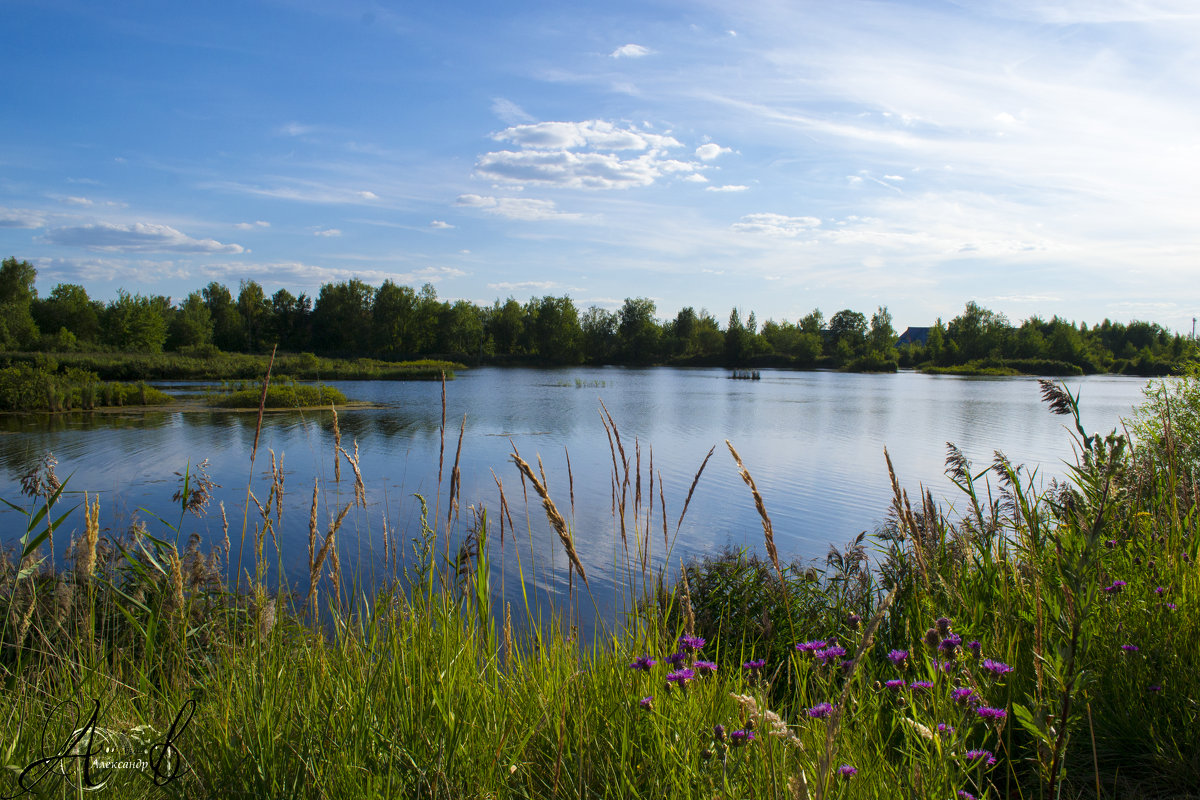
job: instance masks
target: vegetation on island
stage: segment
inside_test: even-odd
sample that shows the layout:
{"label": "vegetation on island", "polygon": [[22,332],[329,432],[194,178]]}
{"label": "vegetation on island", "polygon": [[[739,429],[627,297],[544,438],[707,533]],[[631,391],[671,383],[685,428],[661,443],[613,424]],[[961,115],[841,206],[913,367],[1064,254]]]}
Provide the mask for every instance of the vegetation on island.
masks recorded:
{"label": "vegetation on island", "polygon": [[897,334],[889,309],[881,305],[870,317],[847,308],[828,318],[817,308],[795,321],[758,320],[734,307],[723,327],[712,313],[686,306],[670,319],[659,319],[653,300],[628,297],[616,312],[594,306],[581,311],[568,296],[498,300],[489,306],[439,300],[432,284],[418,290],[387,281],[376,288],[357,279],[322,285],[316,299],[281,288],[269,296],[256,281],[241,281],[237,296],[216,281],[180,300],[123,292],[107,303],[92,300],[82,285],[57,284],[46,298],[37,297],[34,265],[9,257],[0,269],[0,352],[37,351],[79,355],[77,366],[111,379],[254,377],[266,365],[250,356],[271,351],[324,355],[321,369],[305,371],[283,366],[293,378],[438,377],[443,366],[415,372],[388,366],[396,361],[433,358],[473,364],[600,364],[812,368],[889,372],[903,367],[961,374],[1016,374],[1067,375],[1108,372],[1149,376],[1179,373],[1194,353],[1194,342],[1155,323],[1104,321],[1098,324],[1032,317],[1017,324],[971,301],[954,319]]}
{"label": "vegetation on island", "polygon": [[[25,533],[0,563],[0,718],[8,720],[0,795],[76,793],[89,780],[123,796],[144,796],[156,785],[177,796],[380,798],[788,797],[848,800],[897,796],[925,800],[1185,797],[1200,784],[1200,650],[1200,486],[1200,380],[1188,378],[1154,390],[1126,435],[1089,433],[1080,423],[1077,398],[1058,385],[1042,385],[1049,407],[1072,423],[1079,457],[1067,480],[1046,485],[1002,454],[980,469],[951,446],[946,470],[960,501],[945,506],[930,492],[909,494],[895,475],[893,513],[873,536],[860,536],[819,563],[788,562],[777,550],[768,505],[732,444],[728,449],[762,516],[765,556],[739,552],[689,565],[676,579],[664,582],[655,559],[671,560],[669,531],[687,514],[640,490],[645,474],[610,418],[615,551],[610,577],[579,561],[575,531],[529,463],[514,453],[513,464],[560,539],[570,580],[542,558],[522,565],[522,575],[573,587],[549,620],[505,601],[491,566],[521,539],[508,530],[523,495],[503,497],[498,508],[459,507],[456,458],[447,507],[425,507],[408,534],[394,524],[374,533],[374,564],[347,562],[363,542],[341,540],[355,529],[371,531],[358,459],[333,446],[353,469],[313,487],[307,555],[287,552],[281,530],[286,474],[273,457],[269,478],[230,520],[221,509],[225,540],[204,543],[192,532],[208,509],[213,484],[201,463],[179,475],[178,518],[102,531],[97,497],[74,510],[49,458],[23,478]],[[624,587],[626,613],[585,643],[575,633],[595,580]],[[119,747],[136,766],[117,768],[98,758],[82,770],[83,726],[96,726],[98,746]],[[298,561],[304,574],[289,576],[281,566]],[[717,465],[704,460],[691,487]]]}

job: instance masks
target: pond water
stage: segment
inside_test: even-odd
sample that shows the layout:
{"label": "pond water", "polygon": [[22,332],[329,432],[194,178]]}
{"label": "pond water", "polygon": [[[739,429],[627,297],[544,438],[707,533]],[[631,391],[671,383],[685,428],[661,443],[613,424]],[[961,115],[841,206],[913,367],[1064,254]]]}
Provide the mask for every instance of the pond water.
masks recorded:
{"label": "pond water", "polygon": [[[524,576],[534,605],[563,595],[568,577],[566,556],[530,486],[527,505],[519,472],[509,457],[514,448],[536,469],[541,458],[551,496],[574,530],[576,546],[602,617],[617,607],[626,545],[633,552],[651,528],[649,565],[662,566],[665,552],[662,518],[665,503],[670,564],[732,546],[763,550],[763,526],[724,440],[733,443],[762,494],[782,559],[814,559],[885,520],[891,496],[883,448],[887,447],[902,486],[914,497],[922,486],[961,506],[961,495],[943,474],[947,441],[957,444],[981,471],[999,450],[1045,479],[1063,474],[1073,446],[1064,418],[1049,414],[1033,378],[967,378],[909,373],[879,375],[764,370],[760,380],[732,380],[724,369],[606,368],[555,369],[481,368],[466,371],[446,384],[446,430],[443,451],[441,384],[420,382],[337,382],[348,397],[376,405],[339,412],[343,448],[358,449],[367,508],[351,510],[338,534],[343,567],[370,581],[380,575],[384,523],[403,550],[420,531],[420,494],[442,531],[461,424],[466,418],[459,459],[461,518],[450,527],[453,548],[468,531],[466,507],[487,508],[493,578],[505,580],[505,596],[521,605],[520,578]],[[285,490],[278,558],[270,544],[272,570],[282,566],[293,588],[307,590],[308,524],[314,480],[318,483],[320,530],[354,495],[354,473],[343,459],[340,484],[333,480],[333,437],[330,411],[269,412],[264,419],[253,475],[249,461],[255,433],[255,413],[126,410],[106,413],[0,416],[0,496],[22,506],[19,478],[50,451],[76,502],[84,490],[101,495],[103,525],[117,532],[140,518],[154,534],[175,537],[153,514],[178,524],[178,472],[207,458],[209,475],[219,484],[206,518],[183,517],[183,538],[195,531],[209,543],[224,540],[218,502],[227,508],[236,559],[248,484],[264,502],[269,490],[270,450],[282,458]],[[1080,394],[1084,425],[1107,433],[1141,401],[1144,380],[1094,375],[1067,381]],[[630,467],[624,541],[613,506],[626,474],[613,479],[614,455],[602,420],[602,403],[615,424]],[[24,531],[24,518],[8,510],[0,515],[0,543],[11,545]],[[501,480],[517,536],[506,523],[503,547],[499,535],[500,490]],[[715,445],[681,525],[676,524],[697,471]],[[633,534],[639,451],[641,480],[640,537]],[[78,515],[64,524],[70,533],[83,525]],[[653,459],[653,511],[648,518]]]}

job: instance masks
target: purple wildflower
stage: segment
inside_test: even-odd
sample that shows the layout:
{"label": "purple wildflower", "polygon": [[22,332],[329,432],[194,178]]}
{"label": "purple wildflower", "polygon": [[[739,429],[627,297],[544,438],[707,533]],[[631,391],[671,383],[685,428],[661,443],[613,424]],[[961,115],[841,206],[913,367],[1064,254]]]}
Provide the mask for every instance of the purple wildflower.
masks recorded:
{"label": "purple wildflower", "polygon": [[991,751],[980,749],[976,749],[965,752],[964,756],[967,760],[973,762],[984,758],[985,765],[990,766],[995,764],[996,760],[994,755]]}
{"label": "purple wildflower", "polygon": [[1007,714],[1006,709],[991,707],[980,707],[975,709],[978,715],[987,721],[997,723],[1001,722],[1006,718]]}
{"label": "purple wildflower", "polygon": [[834,707],[830,702],[823,702],[808,709],[807,713],[810,718],[817,718],[822,719],[827,718],[832,714]]}
{"label": "purple wildflower", "polygon": [[839,659],[847,654],[845,648],[837,645],[832,645],[821,650],[815,651],[813,655],[817,659],[826,663],[834,659]]}
{"label": "purple wildflower", "polygon": [[967,648],[971,651],[972,655],[977,658],[980,656],[982,647],[981,643],[977,640],[973,640],[967,644]]}
{"label": "purple wildflower", "polygon": [[629,664],[629,668],[634,670],[647,671],[657,663],[654,659],[647,656],[640,656],[631,663]]}
{"label": "purple wildflower", "polygon": [[1104,592],[1110,595],[1120,593],[1127,584],[1125,581],[1115,579],[1111,585],[1103,588]]}
{"label": "purple wildflower", "polygon": [[846,764],[844,764],[839,767],[838,772],[839,777],[843,779],[848,780],[857,774],[858,770],[853,766]]}
{"label": "purple wildflower", "polygon": [[952,689],[950,693],[953,700],[961,704],[965,704],[970,701],[974,693],[973,689],[969,687],[957,687]]}
{"label": "purple wildflower", "polygon": [[956,796],[961,800],[978,800],[975,796],[965,790],[958,790],[958,791]]}
{"label": "purple wildflower", "polygon": [[795,645],[795,649],[801,652],[812,653],[826,647],[828,643],[824,640],[812,640]]}
{"label": "purple wildflower", "polygon": [[940,617],[935,622],[939,635],[944,637],[950,635],[952,620],[947,617]]}
{"label": "purple wildflower", "polygon": [[885,682],[883,685],[889,689],[896,690],[902,689],[907,685],[905,680],[901,679],[893,679]]}
{"label": "purple wildflower", "polygon": [[698,661],[694,663],[694,668],[711,674],[716,671],[717,667],[716,663],[708,661]]}
{"label": "purple wildflower", "polygon": [[643,709],[647,711],[653,711],[653,696],[648,696],[642,698],[639,702],[639,706]]}
{"label": "purple wildflower", "polygon": [[851,627],[856,629],[860,627],[862,622],[862,616],[856,613],[850,613],[847,619],[848,623]]}
{"label": "purple wildflower", "polygon": [[1148,687],[1148,690],[1153,693],[1157,693],[1162,691],[1163,687],[1160,685],[1156,684]]}
{"label": "purple wildflower", "polygon": [[695,674],[693,670],[684,668],[668,674],[666,680],[668,684],[675,683],[681,688],[685,688],[688,681],[694,680]]}
{"label": "purple wildflower", "polygon": [[765,659],[758,659],[745,662],[742,666],[747,671],[753,672],[761,670],[765,667],[766,663]]}
{"label": "purple wildflower", "polygon": [[888,659],[898,668],[902,668],[906,662],[908,657],[908,652],[904,650],[893,649],[888,655]]}
{"label": "purple wildflower", "polygon": [[1164,604],[1167,609],[1173,611],[1177,609],[1177,607],[1175,603],[1169,602]]}
{"label": "purple wildflower", "polygon": [[931,649],[936,649],[940,643],[940,637],[937,630],[932,627],[925,632],[923,640],[927,647]]}
{"label": "purple wildflower", "polygon": [[1122,650],[1128,653],[1133,653],[1139,651],[1139,646],[1132,644],[1124,644],[1120,646]]}
{"label": "purple wildflower", "polygon": [[753,742],[755,738],[755,734],[752,730],[746,729],[731,731],[730,738],[732,747],[739,747]]}
{"label": "purple wildflower", "polygon": [[926,681],[915,681],[910,684],[910,688],[920,691],[927,691],[933,689],[933,683]]}
{"label": "purple wildflower", "polygon": [[700,650],[705,645],[706,641],[703,637],[684,635],[679,638],[679,646],[681,651],[692,652]]}
{"label": "purple wildflower", "polygon": [[719,742],[724,742],[726,739],[726,734],[725,727],[719,723],[714,726],[714,738]]}
{"label": "purple wildflower", "polygon": [[981,665],[983,669],[989,671],[998,677],[1012,671],[1012,667],[1004,663],[990,659],[984,659]]}
{"label": "purple wildflower", "polygon": [[1155,588],[1155,593],[1160,596],[1162,596],[1166,593],[1167,589],[1161,586]]}
{"label": "purple wildflower", "polygon": [[676,652],[667,656],[665,660],[671,665],[678,668],[686,659],[686,655],[682,652]]}
{"label": "purple wildflower", "polygon": [[945,723],[939,723],[937,726],[937,732],[940,734],[949,734],[954,732],[955,728]]}
{"label": "purple wildflower", "polygon": [[958,649],[962,644],[962,638],[957,634],[951,633],[939,643],[939,649],[948,657],[954,657],[957,653]]}

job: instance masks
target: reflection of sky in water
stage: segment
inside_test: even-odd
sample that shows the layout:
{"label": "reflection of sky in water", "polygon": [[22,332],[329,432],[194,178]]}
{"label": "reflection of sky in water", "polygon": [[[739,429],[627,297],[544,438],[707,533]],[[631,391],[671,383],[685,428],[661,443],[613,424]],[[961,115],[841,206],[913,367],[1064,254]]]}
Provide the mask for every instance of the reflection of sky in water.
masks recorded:
{"label": "reflection of sky in water", "polygon": [[[760,518],[723,442],[731,439],[764,496],[782,555],[810,559],[883,521],[891,496],[882,449],[887,445],[901,482],[913,497],[922,483],[942,497],[956,491],[943,476],[946,441],[953,441],[982,470],[998,449],[1046,477],[1063,474],[1062,461],[1071,457],[1071,441],[1061,418],[1047,413],[1034,379],[967,379],[910,374],[870,375],[765,371],[761,381],[732,381],[723,370],[554,369],[476,369],[447,384],[444,507],[460,422],[467,416],[461,461],[463,503],[489,508],[494,562],[504,563],[509,599],[519,599],[512,538],[499,550],[495,472],[505,484],[528,575],[530,540],[541,580],[565,583],[565,559],[533,496],[526,525],[519,474],[508,458],[514,444],[535,469],[541,455],[553,498],[568,517],[571,507],[565,453],[573,471],[577,544],[598,599],[609,592],[621,538],[611,513],[612,459],[600,415],[601,400],[617,424],[630,462],[641,444],[644,495],[649,491],[649,463],[652,454],[657,496],[660,472],[671,535],[696,470],[711,446],[718,445],[693,498],[671,559],[733,546],[762,547]],[[174,473],[206,458],[219,488],[207,519],[186,518],[183,529],[216,540],[222,536],[216,501],[224,500],[237,550],[255,423],[255,413],[125,411],[90,415],[0,417],[0,496],[17,501],[19,477],[48,450],[58,458],[60,478],[72,474],[69,488],[101,493],[105,525],[123,529],[135,515],[149,521],[145,508],[174,523],[180,516],[169,500],[179,482]],[[370,552],[380,541],[384,517],[405,545],[419,530],[416,492],[436,502],[441,406],[439,383],[339,383],[348,396],[385,406],[339,413],[344,447],[351,452],[357,438],[369,499],[368,510],[349,516],[340,533],[346,562],[379,569]],[[261,501],[267,499],[270,449],[284,457],[286,497],[282,542],[284,570],[306,582],[308,512],[314,477],[321,483],[323,530],[331,513],[353,497],[352,472],[343,462],[341,486],[334,485],[330,412],[266,414],[252,488]],[[1071,379],[1071,388],[1081,387],[1084,420],[1089,429],[1107,431],[1141,399],[1142,380],[1113,377]],[[661,510],[656,496],[652,520],[654,561],[663,557]],[[19,536],[24,523],[12,511],[0,516],[6,544]]]}

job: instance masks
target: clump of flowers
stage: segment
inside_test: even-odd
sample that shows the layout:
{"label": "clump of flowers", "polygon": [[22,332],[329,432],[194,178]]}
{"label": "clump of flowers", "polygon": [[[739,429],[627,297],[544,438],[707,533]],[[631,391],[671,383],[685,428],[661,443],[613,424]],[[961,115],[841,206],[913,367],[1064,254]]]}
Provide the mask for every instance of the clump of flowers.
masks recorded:
{"label": "clump of flowers", "polygon": [[657,663],[655,659],[645,655],[637,658],[631,663],[628,665],[630,669],[647,672]]}
{"label": "clump of flowers", "polygon": [[829,643],[825,640],[812,640],[801,643],[795,645],[795,649],[800,652],[809,653],[814,653],[827,647]]}
{"label": "clump of flowers", "polygon": [[817,718],[821,719],[828,718],[832,713],[834,709],[833,704],[826,702],[822,702],[808,709],[807,713],[810,718]]}
{"label": "clump of flowers", "polygon": [[701,637],[689,635],[684,635],[679,638],[678,643],[681,652],[693,653],[703,648],[707,640]]}
{"label": "clump of flowers", "polygon": [[1006,710],[1001,708],[981,706],[976,709],[976,713],[985,720],[989,722],[998,724],[1002,722],[1006,719],[1007,714]]}
{"label": "clump of flowers", "polygon": [[982,760],[986,766],[991,766],[996,763],[996,759],[994,755],[991,751],[980,749],[976,749],[965,752],[964,757],[968,762],[976,762]]}
{"label": "clump of flowers", "polygon": [[1112,595],[1119,593],[1127,586],[1127,582],[1120,580],[1114,580],[1112,584],[1102,589],[1105,593]]}
{"label": "clump of flowers", "polygon": [[952,698],[956,703],[965,704],[972,700],[974,693],[974,689],[967,687],[954,687],[950,693]]}
{"label": "clump of flowers", "polygon": [[754,741],[755,737],[754,731],[746,729],[732,731],[729,736],[731,746],[735,748],[741,747]]}
{"label": "clump of flowers", "polygon": [[693,670],[688,668],[683,668],[670,673],[665,677],[669,688],[673,683],[681,689],[686,689],[687,683],[695,678],[695,674]]}
{"label": "clump of flowers", "polygon": [[699,670],[703,672],[711,674],[717,670],[717,664],[710,661],[696,661],[693,666],[694,670]]}

